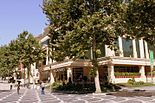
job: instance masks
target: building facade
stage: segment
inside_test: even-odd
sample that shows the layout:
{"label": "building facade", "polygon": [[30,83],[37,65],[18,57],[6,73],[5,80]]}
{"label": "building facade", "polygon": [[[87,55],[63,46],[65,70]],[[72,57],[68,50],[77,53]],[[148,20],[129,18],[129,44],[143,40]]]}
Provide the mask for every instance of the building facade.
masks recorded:
{"label": "building facade", "polygon": [[[100,58],[98,58],[99,68],[99,76],[101,83],[103,80],[103,83],[106,77],[110,82],[115,83],[125,83],[130,79],[134,77],[136,81],[152,82],[152,79],[150,75],[151,74],[150,59],[150,51],[152,47],[152,46],[148,44],[145,40],[141,39],[127,39],[124,37],[118,37],[118,40],[114,43],[116,43],[117,49],[116,50],[112,50],[107,46],[109,45],[104,45],[100,48],[100,52],[101,52]],[[92,65],[89,59],[70,60],[66,58],[67,59],[62,62],[56,62],[49,58],[50,52],[50,48],[48,48],[49,37],[48,37],[46,32],[39,40],[43,47],[44,48],[45,48],[47,52],[46,53],[47,55],[45,59],[44,63],[41,70],[45,72],[41,75],[40,73],[40,77],[44,78],[46,81],[49,77],[51,82],[52,83],[56,81],[65,81],[65,82],[69,81],[69,79],[73,82],[78,82],[78,81],[81,76],[91,82],[94,82],[93,78],[89,75],[90,67],[91,69]],[[153,76],[153,80],[155,81]],[[91,54],[91,50],[90,53],[88,54]]]}

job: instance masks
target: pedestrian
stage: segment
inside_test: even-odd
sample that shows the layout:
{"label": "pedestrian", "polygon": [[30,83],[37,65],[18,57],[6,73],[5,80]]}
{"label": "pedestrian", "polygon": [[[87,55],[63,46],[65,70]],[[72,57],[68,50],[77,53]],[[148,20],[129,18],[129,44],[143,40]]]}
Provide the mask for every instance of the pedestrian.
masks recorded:
{"label": "pedestrian", "polygon": [[44,90],[45,88],[44,82],[41,82],[40,84],[41,94],[45,94]]}
{"label": "pedestrian", "polygon": [[12,90],[13,85],[11,81],[10,84],[10,90]]}
{"label": "pedestrian", "polygon": [[20,88],[20,81],[17,81],[17,94],[19,94]]}

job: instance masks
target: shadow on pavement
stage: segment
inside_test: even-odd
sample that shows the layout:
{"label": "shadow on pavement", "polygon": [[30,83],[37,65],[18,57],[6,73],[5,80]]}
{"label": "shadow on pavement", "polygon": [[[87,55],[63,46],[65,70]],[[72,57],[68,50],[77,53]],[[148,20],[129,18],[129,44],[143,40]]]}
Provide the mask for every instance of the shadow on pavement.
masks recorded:
{"label": "shadow on pavement", "polygon": [[10,92],[10,90],[0,90],[0,92]]}
{"label": "shadow on pavement", "polygon": [[106,95],[110,95],[122,97],[130,97],[139,96],[148,97],[155,96],[155,91],[149,91],[137,89],[131,91],[127,90],[123,90],[118,92],[111,93],[107,93]]}

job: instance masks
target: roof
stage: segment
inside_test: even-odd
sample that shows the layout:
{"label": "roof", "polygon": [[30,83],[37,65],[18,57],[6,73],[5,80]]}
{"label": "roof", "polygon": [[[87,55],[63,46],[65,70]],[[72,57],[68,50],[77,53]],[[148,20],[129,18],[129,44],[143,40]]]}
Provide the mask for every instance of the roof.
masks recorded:
{"label": "roof", "polygon": [[39,41],[45,37],[48,36],[50,30],[49,27],[46,27],[43,32],[43,33],[37,36],[36,39]]}

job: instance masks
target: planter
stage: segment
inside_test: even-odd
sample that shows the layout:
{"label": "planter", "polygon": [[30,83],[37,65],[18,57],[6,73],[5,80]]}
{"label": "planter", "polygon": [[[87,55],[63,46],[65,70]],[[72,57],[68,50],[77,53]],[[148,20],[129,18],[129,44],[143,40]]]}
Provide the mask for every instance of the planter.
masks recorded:
{"label": "planter", "polygon": [[134,73],[130,72],[115,72],[115,78],[140,78],[140,73],[138,73],[132,72]]}
{"label": "planter", "polygon": [[[147,78],[151,78],[151,75],[146,75]],[[152,76],[154,79],[155,75]]]}
{"label": "planter", "polygon": [[140,76],[136,75],[138,76],[115,76],[115,78],[140,78]]}

